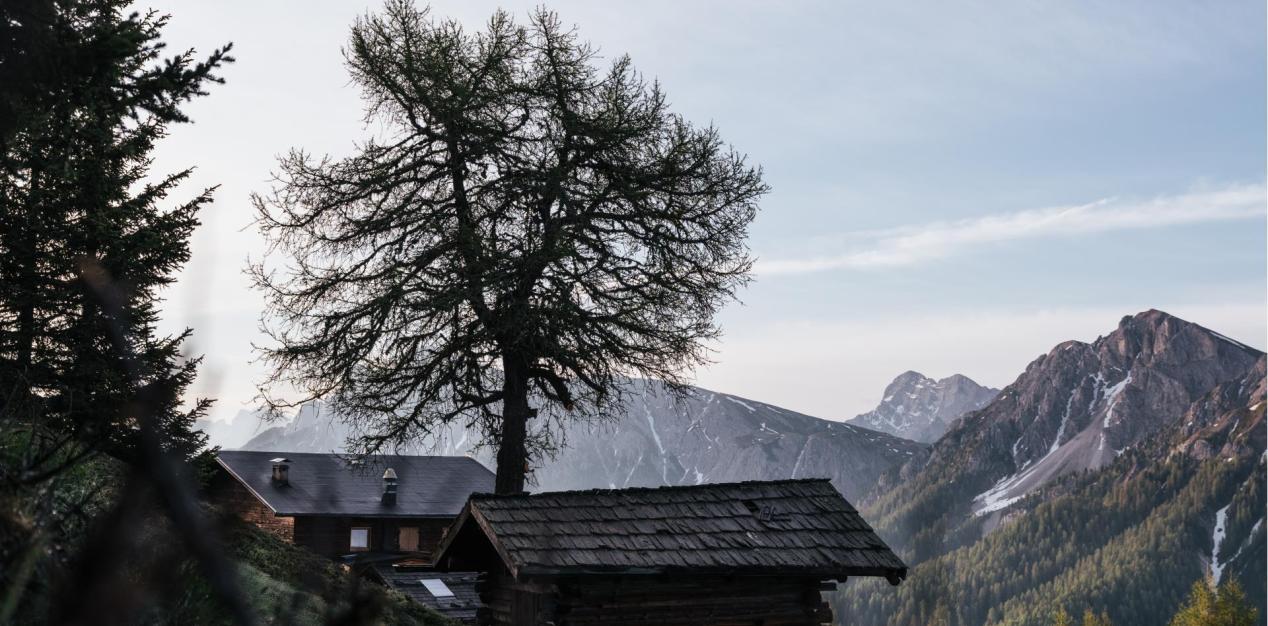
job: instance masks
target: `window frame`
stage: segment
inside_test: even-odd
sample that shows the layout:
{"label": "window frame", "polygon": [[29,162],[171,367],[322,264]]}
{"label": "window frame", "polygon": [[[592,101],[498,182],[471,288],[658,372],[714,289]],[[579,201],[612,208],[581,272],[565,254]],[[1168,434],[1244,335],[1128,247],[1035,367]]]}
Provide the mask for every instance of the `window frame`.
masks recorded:
{"label": "window frame", "polygon": [[[372,539],[372,532],[370,526],[359,525],[355,525],[350,527],[348,538],[349,540],[349,552],[369,552]],[[354,543],[355,533],[360,530],[365,531],[365,543],[364,547],[357,547]]]}

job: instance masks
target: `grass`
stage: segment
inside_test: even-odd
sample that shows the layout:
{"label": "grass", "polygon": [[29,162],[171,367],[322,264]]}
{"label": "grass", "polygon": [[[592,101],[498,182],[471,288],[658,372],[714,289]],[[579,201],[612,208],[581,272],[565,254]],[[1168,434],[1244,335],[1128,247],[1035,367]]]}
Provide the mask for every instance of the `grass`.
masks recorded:
{"label": "grass", "polygon": [[440,626],[454,623],[397,592],[367,581],[357,579],[342,567],[304,549],[292,545],[256,527],[232,518],[223,518],[222,522],[225,544],[232,558],[239,563],[241,584],[258,616],[266,623],[310,624],[343,623],[374,624],[401,624],[423,626]]}

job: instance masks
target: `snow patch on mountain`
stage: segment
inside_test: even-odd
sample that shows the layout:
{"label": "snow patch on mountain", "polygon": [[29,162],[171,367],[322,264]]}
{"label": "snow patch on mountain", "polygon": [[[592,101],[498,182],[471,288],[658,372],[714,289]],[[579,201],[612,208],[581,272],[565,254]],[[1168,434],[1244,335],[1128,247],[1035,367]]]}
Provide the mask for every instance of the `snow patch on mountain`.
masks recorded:
{"label": "snow patch on mountain", "polygon": [[[878,432],[813,417],[745,398],[690,387],[684,395],[676,398],[662,382],[632,380],[623,395],[628,399],[623,410],[596,422],[567,422],[561,438],[564,446],[555,457],[542,459],[529,478],[534,491],[697,484],[701,483],[821,477],[831,479],[847,498],[860,498],[875,485],[882,474],[915,458],[927,446]],[[268,429],[243,446],[247,449],[286,452],[341,452],[351,428],[329,410],[317,405],[306,409],[289,424]],[[480,433],[453,423],[437,432],[433,438],[399,449],[399,453],[467,455],[493,467],[493,451],[475,444],[484,440]]]}
{"label": "snow patch on mountain", "polygon": [[1211,571],[1214,586],[1218,587],[1225,567],[1228,563],[1220,564],[1218,557],[1219,549],[1224,539],[1226,532],[1227,512],[1231,505],[1231,503],[1217,511],[1215,524],[1213,530],[1212,538]]}

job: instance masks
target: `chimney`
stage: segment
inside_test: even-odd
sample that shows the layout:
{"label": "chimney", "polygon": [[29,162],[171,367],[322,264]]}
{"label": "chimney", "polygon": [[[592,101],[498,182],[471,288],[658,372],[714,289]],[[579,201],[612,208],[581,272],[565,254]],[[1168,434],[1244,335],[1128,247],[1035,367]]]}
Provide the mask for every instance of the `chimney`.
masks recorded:
{"label": "chimney", "polygon": [[272,467],[272,481],[275,486],[289,486],[289,464],[291,461],[286,458],[280,457],[271,459]]}
{"label": "chimney", "polygon": [[381,499],[381,504],[385,506],[393,506],[396,504],[397,490],[397,473],[391,468],[387,468],[383,475],[383,491]]}

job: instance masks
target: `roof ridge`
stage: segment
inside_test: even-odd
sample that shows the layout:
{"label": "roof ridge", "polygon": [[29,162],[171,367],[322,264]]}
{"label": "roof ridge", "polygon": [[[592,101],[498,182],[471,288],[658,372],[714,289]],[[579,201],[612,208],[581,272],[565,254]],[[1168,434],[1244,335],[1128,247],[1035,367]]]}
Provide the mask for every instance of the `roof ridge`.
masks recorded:
{"label": "roof ridge", "polygon": [[[315,456],[341,458],[358,458],[357,456],[349,453],[297,451],[263,450],[227,450],[221,449],[216,452],[217,456],[226,453],[240,453],[266,455]],[[479,463],[477,459],[467,455],[444,455],[422,454],[371,454],[359,458],[381,458],[385,457],[410,458],[431,458],[464,459]]]}
{"label": "roof ridge", "polygon": [[707,489],[754,485],[775,485],[790,484],[831,483],[831,478],[809,478],[789,479],[759,480],[738,481],[719,483],[704,483],[696,485],[668,485],[653,487],[604,488],[581,489],[558,491],[548,491],[532,493],[527,492],[511,494],[479,493],[471,493],[470,499],[530,498],[542,496],[581,495],[590,495],[620,493],[635,493],[700,490]]}

